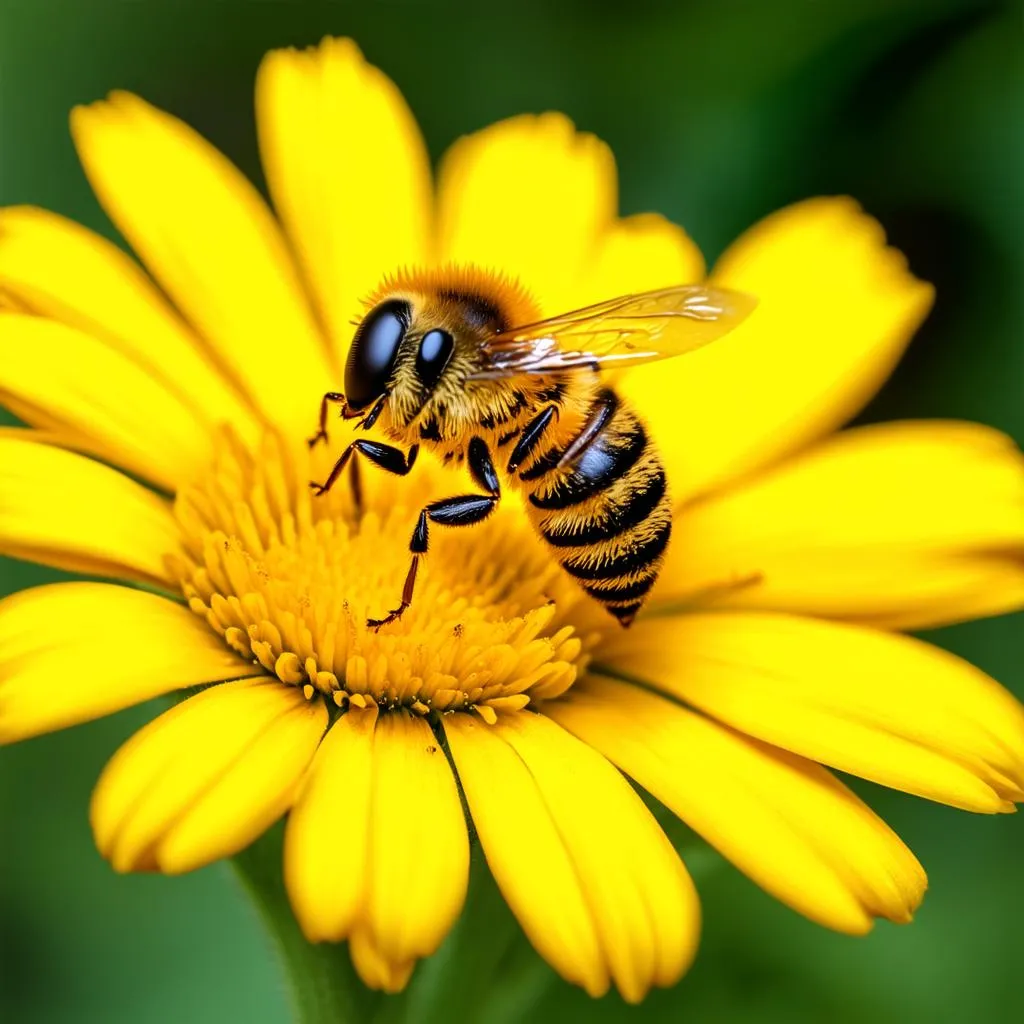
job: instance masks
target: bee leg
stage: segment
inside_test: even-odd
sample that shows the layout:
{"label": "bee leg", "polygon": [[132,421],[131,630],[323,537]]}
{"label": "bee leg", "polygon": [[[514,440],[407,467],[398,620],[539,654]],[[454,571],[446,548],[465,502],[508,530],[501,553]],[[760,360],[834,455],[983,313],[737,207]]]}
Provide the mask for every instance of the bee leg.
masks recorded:
{"label": "bee leg", "polygon": [[403,586],[401,602],[398,607],[390,611],[381,619],[367,619],[367,626],[376,630],[397,620],[411,604],[420,558],[427,553],[429,523],[448,526],[467,526],[483,521],[494,509],[500,500],[500,484],[486,443],[481,438],[472,438],[468,448],[468,466],[476,482],[488,493],[484,495],[463,495],[429,503],[420,513],[409,547],[413,557]]}
{"label": "bee leg", "polygon": [[311,481],[310,485],[316,496],[321,496],[331,489],[345,468],[354,453],[361,454],[378,466],[393,474],[403,476],[409,473],[413,467],[418,453],[418,445],[413,445],[407,454],[393,446],[363,439],[359,439],[349,444],[338,459],[325,482],[321,484]]}
{"label": "bee leg", "polygon": [[[364,430],[369,431],[377,421],[387,401],[388,396],[385,392],[370,408],[369,411],[362,416],[358,425]],[[347,418],[353,418],[359,415],[358,413],[348,413],[346,412],[342,414]]]}
{"label": "bee leg", "polygon": [[360,460],[354,458],[350,463],[350,485],[353,504],[357,515],[361,518],[364,506],[363,501],[363,494],[362,481],[360,469]]}
{"label": "bee leg", "polygon": [[397,620],[411,604],[420,557],[426,554],[428,546],[428,522],[450,526],[466,526],[480,522],[490,514],[499,502],[499,496],[463,495],[457,497],[436,501],[425,507],[421,512],[409,546],[412,554],[412,560],[404,583],[401,602],[398,607],[390,611],[381,619],[367,618],[367,626],[376,630]]}
{"label": "bee leg", "polygon": [[532,420],[523,429],[507,463],[506,472],[511,476],[528,457],[537,445],[550,424],[558,415],[558,405],[548,405]]}
{"label": "bee leg", "polygon": [[308,448],[314,448],[321,440],[327,442],[326,422],[330,403],[337,402],[342,403],[344,412],[345,397],[343,393],[337,392],[328,392],[321,398],[317,432],[311,437],[307,439]]}

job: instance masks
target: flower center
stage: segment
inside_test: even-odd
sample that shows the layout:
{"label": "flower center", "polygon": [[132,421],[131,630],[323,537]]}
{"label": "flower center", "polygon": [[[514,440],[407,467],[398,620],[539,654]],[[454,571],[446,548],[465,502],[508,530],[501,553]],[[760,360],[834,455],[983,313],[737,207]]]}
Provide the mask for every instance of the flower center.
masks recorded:
{"label": "flower center", "polygon": [[514,494],[483,524],[460,529],[435,529],[418,578],[413,602],[399,620],[375,632],[366,622],[397,606],[409,561],[408,543],[420,509],[430,500],[465,491],[466,480],[423,459],[410,477],[395,478],[373,467],[360,465],[360,505],[347,474],[325,497],[313,497],[308,481],[325,477],[341,447],[332,435],[331,453],[290,448],[277,438],[267,437],[257,458],[227,435],[213,469],[195,485],[180,491],[174,509],[183,534],[183,554],[171,558],[172,568],[191,607],[233,648],[285,683],[303,687],[308,700],[319,694],[337,704],[404,706],[416,712],[474,710],[489,722],[499,708],[511,709],[560,695],[572,685],[599,638],[603,615],[562,572],[533,532]]}

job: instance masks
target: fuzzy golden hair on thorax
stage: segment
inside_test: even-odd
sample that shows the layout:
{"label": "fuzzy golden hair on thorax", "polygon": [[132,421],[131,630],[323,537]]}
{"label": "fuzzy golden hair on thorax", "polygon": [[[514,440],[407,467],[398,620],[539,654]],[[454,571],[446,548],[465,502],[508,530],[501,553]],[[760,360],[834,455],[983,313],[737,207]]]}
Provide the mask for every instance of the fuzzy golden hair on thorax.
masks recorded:
{"label": "fuzzy golden hair on thorax", "polygon": [[[475,267],[450,265],[424,270],[405,267],[386,277],[365,302],[367,313],[382,302],[397,299],[408,303],[412,318],[396,359],[383,426],[405,431],[419,417],[436,424],[444,438],[463,431],[481,416],[480,401],[497,391],[493,386],[466,380],[482,366],[484,342],[493,335],[540,319],[539,306],[515,278]],[[448,332],[454,340],[454,351],[443,376],[428,393],[416,371],[416,356],[424,336],[435,328]]]}
{"label": "fuzzy golden hair on thorax", "polygon": [[435,268],[402,267],[385,277],[380,284],[363,302],[367,312],[382,301],[392,297],[414,297],[423,300],[433,299],[443,306],[464,308],[469,305],[496,318],[490,322],[490,316],[476,325],[495,333],[538,320],[541,315],[539,304],[522,284],[510,274],[469,265],[446,264]]}

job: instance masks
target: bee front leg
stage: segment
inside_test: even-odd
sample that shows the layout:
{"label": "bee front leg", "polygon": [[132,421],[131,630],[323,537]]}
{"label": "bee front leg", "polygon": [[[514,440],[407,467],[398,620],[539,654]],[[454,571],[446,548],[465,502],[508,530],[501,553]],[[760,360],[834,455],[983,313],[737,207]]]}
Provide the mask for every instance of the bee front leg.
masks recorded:
{"label": "bee front leg", "polygon": [[323,484],[311,480],[310,485],[316,496],[321,496],[331,489],[355,453],[363,455],[376,465],[393,474],[403,476],[409,473],[415,463],[418,452],[418,445],[412,446],[407,454],[395,447],[367,440],[360,439],[352,442],[346,447]]}
{"label": "bee front leg", "polygon": [[468,466],[475,480],[487,494],[483,495],[464,495],[432,502],[421,510],[409,547],[412,558],[405,580],[400,605],[379,619],[368,618],[367,627],[377,630],[397,620],[411,604],[420,560],[428,551],[430,523],[448,526],[467,526],[481,522],[494,510],[500,499],[500,485],[490,454],[485,443],[479,438],[472,438],[468,448]]}
{"label": "bee front leg", "polygon": [[344,411],[345,405],[345,397],[343,393],[337,392],[327,392],[322,397],[320,406],[317,432],[307,440],[308,447],[313,448],[321,441],[327,442],[326,422],[330,403],[341,403]]}

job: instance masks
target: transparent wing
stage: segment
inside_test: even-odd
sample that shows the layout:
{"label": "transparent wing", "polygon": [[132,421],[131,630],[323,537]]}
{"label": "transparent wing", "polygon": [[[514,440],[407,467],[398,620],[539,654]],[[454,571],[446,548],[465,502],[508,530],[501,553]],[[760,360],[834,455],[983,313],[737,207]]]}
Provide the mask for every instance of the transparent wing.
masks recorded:
{"label": "transparent wing", "polygon": [[627,295],[493,335],[484,344],[485,363],[470,379],[494,379],[524,374],[545,374],[577,367],[605,368],[673,357],[709,344],[733,330],[754,308],[757,300],[747,295],[705,284],[671,287],[643,293]]}

